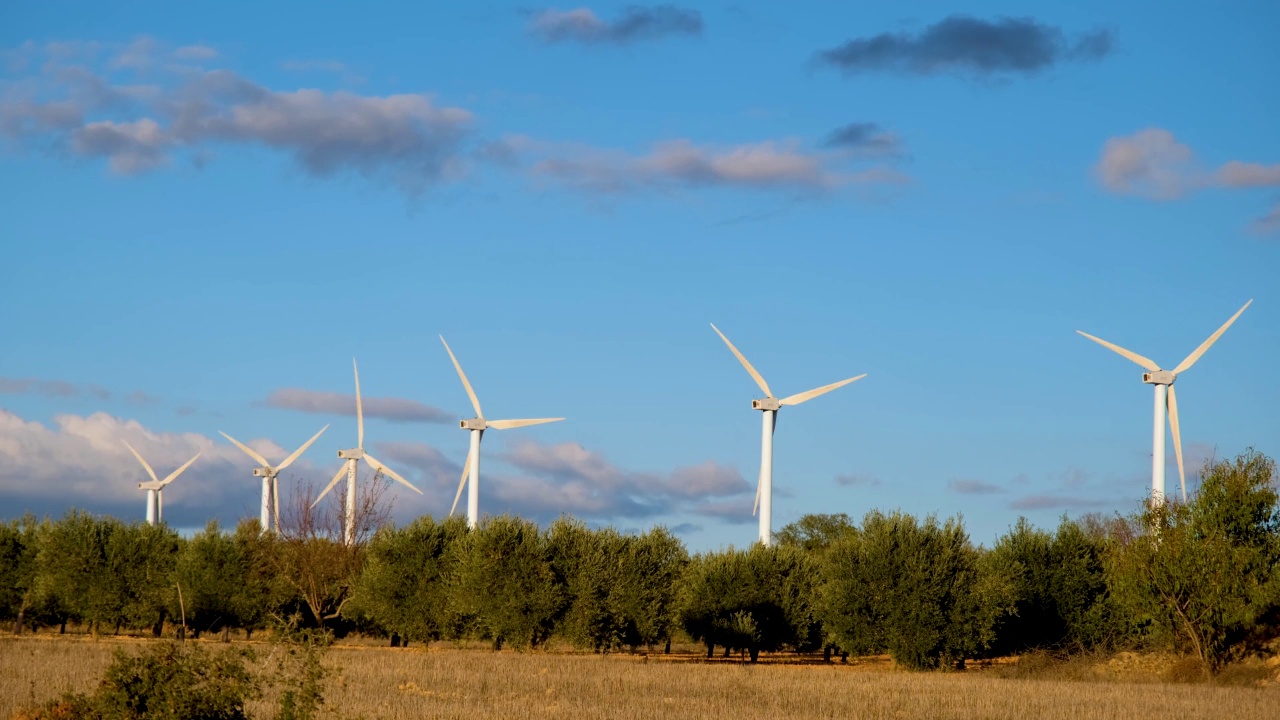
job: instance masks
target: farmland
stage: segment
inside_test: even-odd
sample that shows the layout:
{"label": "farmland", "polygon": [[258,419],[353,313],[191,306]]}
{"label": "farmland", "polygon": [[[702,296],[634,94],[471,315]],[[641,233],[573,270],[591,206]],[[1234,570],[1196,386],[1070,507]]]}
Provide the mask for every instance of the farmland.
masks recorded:
{"label": "farmland", "polygon": [[[1276,666],[1269,667],[1267,687],[1229,686],[1161,683],[1149,664],[1135,663],[1120,672],[1104,672],[1116,662],[1066,673],[1056,669],[1013,679],[999,666],[948,673],[919,673],[896,670],[883,658],[824,664],[816,657],[799,663],[794,655],[765,655],[757,666],[736,659],[707,661],[691,645],[670,655],[582,654],[555,651],[499,652],[442,644],[396,649],[348,642],[335,645],[325,659],[332,672],[326,688],[326,707],[334,717],[396,718],[459,718],[480,716],[510,718],[597,717],[624,720],[661,717],[702,718],[852,717],[863,718],[937,717],[946,718],[1223,718],[1280,716],[1280,687],[1274,684]],[[10,717],[18,707],[48,700],[68,690],[90,691],[117,648],[135,651],[152,641],[129,638],[39,635],[0,639],[0,717]],[[254,716],[268,716],[271,693],[249,707]],[[264,665],[271,645],[251,642]]]}

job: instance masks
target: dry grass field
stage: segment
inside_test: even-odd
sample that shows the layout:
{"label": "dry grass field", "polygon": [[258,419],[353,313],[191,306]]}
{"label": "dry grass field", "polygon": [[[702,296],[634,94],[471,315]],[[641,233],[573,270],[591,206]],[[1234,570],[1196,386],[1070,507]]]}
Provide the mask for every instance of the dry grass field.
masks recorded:
{"label": "dry grass field", "polygon": [[[696,653],[651,656],[492,652],[441,645],[403,649],[343,644],[332,649],[326,662],[334,670],[326,694],[330,716],[348,718],[617,718],[734,718],[738,720],[790,717],[1013,719],[1265,718],[1280,717],[1280,688],[1271,682],[1266,688],[1140,682],[1151,674],[1091,672],[1071,674],[1081,680],[1014,679],[998,669],[951,673],[911,673],[895,671],[882,662],[796,664],[776,661],[754,666],[726,661],[704,662]],[[46,637],[0,638],[0,718],[8,718],[20,707],[49,699],[69,690],[89,690],[95,685],[116,647],[138,647],[144,640],[118,638]],[[266,706],[251,709],[265,715]]]}

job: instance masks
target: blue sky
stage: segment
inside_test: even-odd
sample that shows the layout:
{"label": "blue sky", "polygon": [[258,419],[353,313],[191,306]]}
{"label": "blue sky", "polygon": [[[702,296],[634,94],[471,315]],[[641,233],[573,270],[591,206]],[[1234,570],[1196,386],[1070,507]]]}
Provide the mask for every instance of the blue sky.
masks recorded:
{"label": "blue sky", "polygon": [[625,528],[674,526],[695,550],[753,540],[750,508],[759,459],[759,419],[748,403],[760,393],[707,324],[714,321],[783,395],[866,372],[867,379],[779,415],[775,452],[775,528],[808,512],[862,513],[875,508],[963,515],[976,541],[989,542],[1022,515],[1049,526],[1063,513],[1131,511],[1149,489],[1151,397],[1137,367],[1074,334],[1083,329],[1173,367],[1249,298],[1256,302],[1177,386],[1188,465],[1254,448],[1280,453],[1280,381],[1262,369],[1280,350],[1280,235],[1279,50],[1270,34],[1280,10],[1264,2],[1213,9],[1085,3],[1040,8],[988,2],[852,7],[845,3],[569,6],[363,3],[357,11],[300,4],[45,3],[8,6],[0,23],[0,237],[8,270],[0,291],[0,501],[5,515],[79,508],[141,516],[140,471],[119,440],[134,442],[164,473],[200,449],[206,454],[166,494],[166,518],[184,527],[255,513],[257,488],[241,455],[216,433],[253,441],[275,461],[327,423],[333,425],[284,482],[327,481],[356,431],[332,393],[351,394],[350,358],[359,358],[365,397],[391,398],[369,422],[367,446],[425,491],[422,497],[395,491],[397,520],[449,510],[468,439],[453,419],[472,413],[437,335],[447,337],[492,417],[567,416],[566,423],[485,435],[482,512],[519,512],[544,521],[562,511]]}

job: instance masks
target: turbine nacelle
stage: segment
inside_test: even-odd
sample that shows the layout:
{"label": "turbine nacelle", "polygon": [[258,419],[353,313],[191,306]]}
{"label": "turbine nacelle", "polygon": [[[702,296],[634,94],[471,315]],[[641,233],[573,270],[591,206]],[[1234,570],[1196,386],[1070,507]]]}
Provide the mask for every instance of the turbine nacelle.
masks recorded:
{"label": "turbine nacelle", "polygon": [[488,425],[487,421],[483,418],[474,418],[468,419],[460,420],[460,428],[466,430],[483,430],[487,429]]}
{"label": "turbine nacelle", "polygon": [[270,477],[273,475],[272,468],[268,467],[259,467],[253,469],[252,474],[255,477]]}
{"label": "turbine nacelle", "polygon": [[361,448],[353,448],[355,449],[338,450],[338,458],[346,460],[359,460],[365,458],[365,451]]}
{"label": "turbine nacelle", "polygon": [[1172,385],[1176,378],[1175,372],[1164,370],[1157,371],[1143,373],[1143,383],[1157,385]]}
{"label": "turbine nacelle", "polygon": [[779,399],[771,397],[767,397],[765,398],[752,400],[752,408],[756,410],[767,411],[771,410],[776,411],[780,409],[781,403]]}

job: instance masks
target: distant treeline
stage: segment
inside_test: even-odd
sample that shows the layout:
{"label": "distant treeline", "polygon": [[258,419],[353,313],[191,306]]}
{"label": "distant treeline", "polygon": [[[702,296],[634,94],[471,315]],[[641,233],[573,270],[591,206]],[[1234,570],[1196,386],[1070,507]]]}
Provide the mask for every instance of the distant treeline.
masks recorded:
{"label": "distant treeline", "polygon": [[278,533],[262,533],[255,519],[227,534],[214,523],[188,540],[167,527],[132,524],[73,511],[58,521],[25,518],[0,527],[0,612],[18,631],[81,624],[98,633],[149,628],[160,636],[167,621],[197,634],[264,629],[273,617],[296,616],[312,626],[388,637],[393,645],[466,638],[522,648],[541,646],[554,636],[595,652],[661,646],[686,635],[713,653],[781,651],[865,654],[886,652],[911,669],[962,666],[966,660],[1038,650],[1068,653],[1141,646],[1170,648],[1196,655],[1211,672],[1276,636],[1280,623],[1280,511],[1273,460],[1252,452],[1205,467],[1199,491],[1186,503],[1173,502],[1128,517],[1065,519],[1051,532],[1020,522],[990,548],[974,546],[960,521],[871,512],[857,525],[843,515],[809,515],[777,532],[777,544],[689,555],[682,542],[661,527],[635,536],[562,518],[544,529],[517,517],[493,517],[471,532],[460,518],[438,521],[425,516],[404,527],[383,526],[349,547],[305,517]]}

